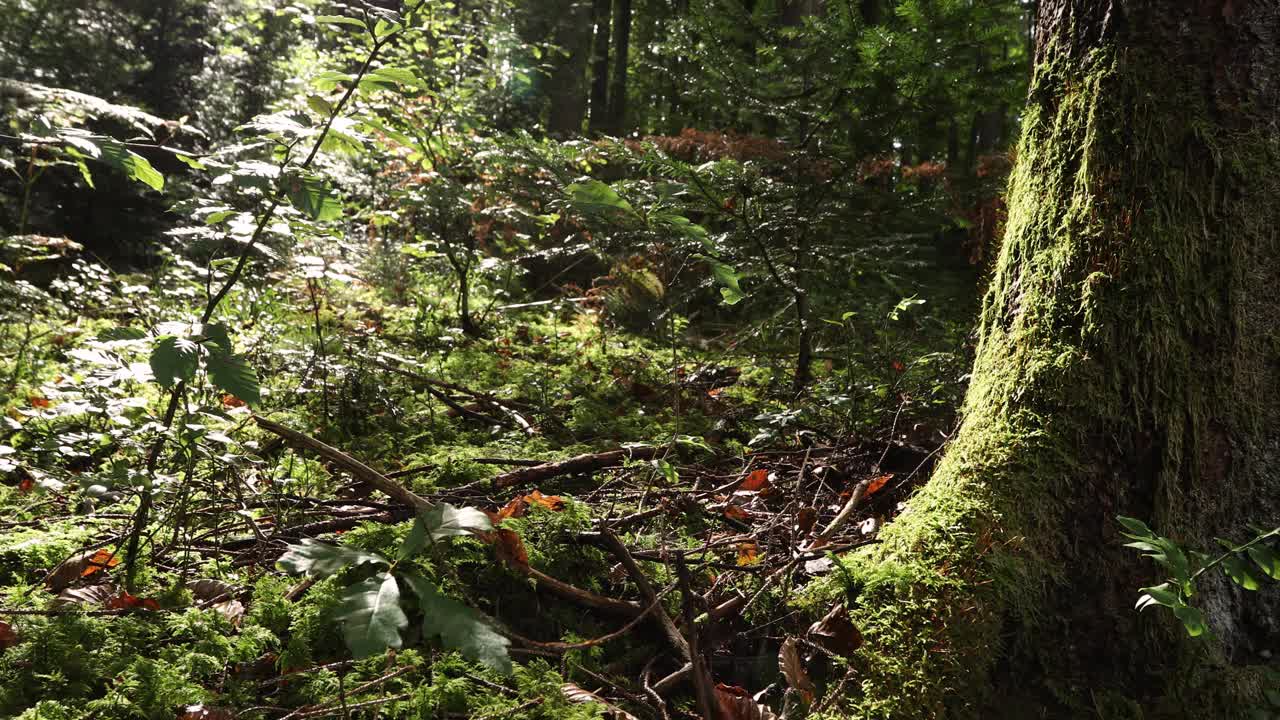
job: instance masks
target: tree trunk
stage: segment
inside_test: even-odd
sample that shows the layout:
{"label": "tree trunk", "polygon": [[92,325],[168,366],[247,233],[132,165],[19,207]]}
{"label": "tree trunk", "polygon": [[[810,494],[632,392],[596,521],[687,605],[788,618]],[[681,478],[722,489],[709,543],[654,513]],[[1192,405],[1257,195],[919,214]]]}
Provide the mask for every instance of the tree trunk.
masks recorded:
{"label": "tree trunk", "polygon": [[1190,641],[1169,613],[1133,611],[1138,587],[1163,582],[1159,568],[1123,547],[1114,516],[1135,515],[1191,549],[1213,551],[1212,537],[1247,539],[1249,523],[1273,526],[1280,515],[1280,258],[1277,246],[1280,211],[1280,7],[1274,0],[1206,0],[1189,4],[1147,0],[1042,0],[1039,10],[1035,63],[1016,166],[1009,187],[1007,228],[980,322],[977,355],[960,428],[936,473],[880,535],[881,544],[844,561],[866,643],[855,663],[860,692],[843,700],[851,717],[1237,717],[1263,684],[1261,666],[1280,640],[1280,613],[1275,592],[1244,595],[1215,575],[1193,600],[1205,611],[1216,639]]}
{"label": "tree trunk", "polygon": [[581,133],[586,115],[588,94],[586,76],[592,36],[590,32],[591,4],[586,0],[570,0],[565,6],[565,14],[555,23],[555,42],[564,54],[557,57],[548,86],[551,103],[547,130],[561,136],[573,136]]}
{"label": "tree trunk", "polygon": [[609,91],[609,100],[610,132],[616,135],[622,135],[626,128],[627,92],[627,73],[630,39],[631,19],[631,0],[615,0],[613,12],[613,70]]}
{"label": "tree trunk", "polygon": [[608,91],[609,71],[609,47],[611,0],[593,0],[594,42],[591,67],[590,128],[593,133],[604,132],[609,124]]}

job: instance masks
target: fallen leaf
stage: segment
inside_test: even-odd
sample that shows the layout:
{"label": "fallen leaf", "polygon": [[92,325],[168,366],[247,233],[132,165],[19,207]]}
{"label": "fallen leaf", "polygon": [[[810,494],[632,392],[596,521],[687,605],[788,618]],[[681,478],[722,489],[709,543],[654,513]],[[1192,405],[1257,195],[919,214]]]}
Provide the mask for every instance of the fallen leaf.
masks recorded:
{"label": "fallen leaf", "polygon": [[824,574],[832,569],[833,563],[829,556],[825,556],[806,561],[803,566],[806,573],[813,575],[817,575]]}
{"label": "fallen leaf", "polygon": [[722,683],[716,685],[714,695],[720,710],[719,716],[727,720],[777,720],[777,715],[768,708],[756,702],[746,690],[740,687],[726,685]]}
{"label": "fallen leaf", "polygon": [[62,607],[79,604],[84,605],[105,605],[116,593],[115,588],[107,583],[80,588],[62,590],[53,603],[54,607]]}
{"label": "fallen leaf", "polygon": [[88,550],[69,557],[49,572],[44,581],[46,587],[50,592],[58,593],[68,587],[79,579],[91,560],[97,553],[93,550]]}
{"label": "fallen leaf", "polygon": [[892,366],[895,371],[900,373],[905,370],[905,365],[900,361],[896,360],[892,362]]}
{"label": "fallen leaf", "polygon": [[114,567],[118,565],[120,561],[113,551],[103,548],[93,553],[86,561],[84,567],[80,573],[80,577],[86,577],[105,569]]}
{"label": "fallen leaf", "polygon": [[805,537],[812,531],[817,519],[817,513],[815,508],[811,507],[803,507],[796,513],[796,520],[795,529],[797,537]]}
{"label": "fallen leaf", "polygon": [[609,702],[595,693],[584,689],[573,683],[566,683],[561,686],[561,691],[564,697],[572,703],[578,704],[595,703],[605,708],[604,718],[608,720],[637,720],[634,716]]}
{"label": "fallen leaf", "polygon": [[778,655],[779,669],[790,687],[800,692],[804,698],[806,703],[812,703],[816,691],[816,687],[806,671],[799,653],[797,641],[794,637],[789,637],[783,642]]}
{"label": "fallen leaf", "polygon": [[13,627],[8,623],[0,621],[0,651],[16,646],[21,641]]}
{"label": "fallen leaf", "polygon": [[558,511],[563,509],[565,504],[563,498],[559,496],[549,496],[543,495],[539,490],[535,490],[523,498],[526,504],[530,506],[537,505],[553,511]]}
{"label": "fallen leaf", "polygon": [[865,497],[869,497],[882,489],[893,477],[893,473],[887,473],[876,477],[869,483],[865,492]]}
{"label": "fallen leaf", "polygon": [[750,566],[759,563],[759,549],[755,542],[744,542],[737,545],[737,565],[742,566]]}
{"label": "fallen leaf", "polygon": [[30,396],[28,399],[29,403],[32,407],[43,408],[48,408],[51,403],[47,398],[40,396]]}
{"label": "fallen leaf", "polygon": [[749,512],[740,506],[729,504],[724,509],[724,515],[731,519],[744,521],[750,518],[751,516]]}
{"label": "fallen leaf", "polygon": [[108,609],[142,609],[150,611],[155,611],[160,609],[159,603],[155,600],[150,598],[139,598],[125,591],[121,591],[109,599],[105,604]]}
{"label": "fallen leaf", "polygon": [[808,638],[818,645],[837,655],[848,657],[862,645],[863,639],[860,633],[851,620],[845,605],[841,604],[834,607],[828,614],[808,628]]}
{"label": "fallen leaf", "polygon": [[221,396],[221,401],[224,407],[233,408],[242,407],[246,405],[244,401],[233,395],[229,394],[225,394]]}
{"label": "fallen leaf", "polygon": [[760,490],[768,485],[768,481],[769,471],[765,469],[757,469],[749,474],[737,488],[737,491],[751,492]]}

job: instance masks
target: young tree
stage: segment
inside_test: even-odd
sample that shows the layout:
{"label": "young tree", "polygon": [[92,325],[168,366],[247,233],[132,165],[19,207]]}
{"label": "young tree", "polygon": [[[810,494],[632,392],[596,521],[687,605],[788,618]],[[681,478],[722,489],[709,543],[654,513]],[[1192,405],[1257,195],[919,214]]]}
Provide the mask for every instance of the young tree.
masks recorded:
{"label": "young tree", "polygon": [[1190,641],[1168,616],[1133,612],[1137,586],[1154,584],[1153,567],[1134,560],[1113,518],[1119,514],[1148,518],[1161,534],[1204,548],[1217,536],[1239,538],[1280,515],[1280,350],[1274,318],[1280,317],[1280,258],[1275,227],[1280,226],[1280,55],[1273,46],[1280,8],[1273,0],[1168,3],[1155,0],[1042,0],[1039,8],[1035,64],[1016,167],[1010,183],[1008,227],[980,322],[978,351],[962,425],[935,474],[873,549],[848,561],[871,661],[859,666],[855,717],[1098,716],[1236,717],[1242,696],[1258,692],[1260,665],[1277,639],[1275,596],[1231,597],[1229,583],[1205,584],[1196,600],[1217,638]]}

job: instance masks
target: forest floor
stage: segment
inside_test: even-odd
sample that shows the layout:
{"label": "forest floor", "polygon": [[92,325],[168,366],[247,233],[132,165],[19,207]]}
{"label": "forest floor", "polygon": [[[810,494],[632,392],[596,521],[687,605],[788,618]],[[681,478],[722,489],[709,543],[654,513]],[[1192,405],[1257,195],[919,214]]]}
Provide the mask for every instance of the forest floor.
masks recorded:
{"label": "forest floor", "polygon": [[[789,390],[792,359],[784,342],[739,324],[684,319],[656,307],[646,325],[624,328],[597,302],[510,296],[477,298],[483,338],[452,329],[450,289],[374,249],[333,245],[297,259],[304,272],[277,272],[224,303],[225,316],[262,380],[262,400],[253,406],[206,387],[181,412],[171,461],[150,491],[156,500],[130,593],[122,560],[142,490],[134,479],[159,425],[160,392],[147,365],[148,340],[119,328],[147,328],[179,316],[207,291],[203,268],[176,257],[147,272],[118,274],[90,258],[62,259],[39,285],[13,285],[31,320],[5,329],[0,369],[0,716],[27,718],[493,718],[682,717],[713,701],[741,719],[832,709],[853,675],[844,659],[862,642],[840,603],[857,600],[840,553],[869,544],[928,474],[950,431],[968,363],[968,324],[975,311],[973,271],[931,259],[926,311],[827,319],[838,342],[818,347],[817,380],[799,397]],[[394,484],[427,501],[487,510],[496,530],[452,539],[400,562],[429,576],[444,594],[486,614],[509,643],[511,675],[442,649],[412,619],[397,651],[354,660],[334,619],[342,602],[342,575],[299,579],[276,565],[288,548],[309,537],[391,557],[414,531],[413,509],[374,488]],[[706,668],[686,662],[701,652],[713,659]]]}

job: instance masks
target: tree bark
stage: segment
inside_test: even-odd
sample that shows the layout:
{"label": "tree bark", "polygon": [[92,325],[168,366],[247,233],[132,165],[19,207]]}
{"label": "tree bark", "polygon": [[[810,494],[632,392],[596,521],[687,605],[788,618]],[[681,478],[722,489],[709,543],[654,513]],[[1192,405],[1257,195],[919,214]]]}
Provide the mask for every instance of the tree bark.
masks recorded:
{"label": "tree bark", "polygon": [[979,324],[977,353],[960,429],[935,474],[880,536],[880,545],[845,560],[851,580],[820,599],[857,594],[856,618],[867,641],[856,661],[862,692],[844,699],[849,717],[1234,717],[1261,692],[1263,666],[1280,637],[1280,613],[1274,592],[1244,595],[1220,577],[1202,585],[1195,599],[1218,637],[1190,642],[1169,613],[1133,611],[1138,587],[1162,582],[1160,569],[1123,546],[1115,515],[1137,516],[1190,549],[1213,550],[1213,537],[1250,538],[1249,523],[1273,526],[1280,513],[1280,267],[1280,5],[1274,0],[1207,0],[1187,4],[1147,0],[1042,0],[1039,9],[1035,63],[1015,170],[1009,184],[1007,229]]}
{"label": "tree bark", "polygon": [[613,53],[613,67],[609,91],[609,131],[616,135],[622,135],[626,128],[627,100],[627,72],[629,53],[631,22],[631,0],[614,0],[612,49]]}
{"label": "tree bark", "polygon": [[577,135],[582,132],[587,110],[588,91],[586,73],[590,52],[592,36],[590,31],[591,5],[587,0],[570,0],[564,5],[564,13],[555,24],[555,42],[564,54],[557,57],[548,85],[548,96],[551,102],[548,121],[548,131],[564,137]]}
{"label": "tree bark", "polygon": [[611,8],[611,0],[593,0],[594,41],[591,67],[590,128],[593,133],[604,132],[609,124],[608,92],[609,72],[609,47]]}

